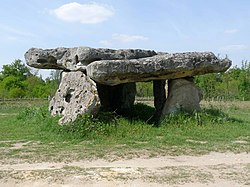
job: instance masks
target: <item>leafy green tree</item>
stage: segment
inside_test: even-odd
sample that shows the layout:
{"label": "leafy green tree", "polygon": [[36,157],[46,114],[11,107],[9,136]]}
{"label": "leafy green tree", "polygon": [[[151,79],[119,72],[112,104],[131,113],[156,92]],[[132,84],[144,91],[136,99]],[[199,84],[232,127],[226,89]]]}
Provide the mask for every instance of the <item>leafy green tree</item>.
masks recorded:
{"label": "leafy green tree", "polygon": [[216,85],[218,81],[221,81],[220,76],[219,74],[205,74],[207,75],[196,76],[195,81],[196,84],[202,89],[204,93],[204,97],[205,99],[207,98],[211,98],[216,96],[217,95],[216,92]]}
{"label": "leafy green tree", "polygon": [[24,89],[25,87],[22,81],[19,80],[21,79],[17,77],[10,75],[12,76],[5,77],[1,82],[1,96],[4,97],[8,98],[15,97],[22,97],[26,94],[24,94]]}
{"label": "leafy green tree", "polygon": [[20,98],[25,96],[25,91],[23,89],[19,88],[12,88],[9,92],[9,93],[8,97],[11,98]]}
{"label": "leafy green tree", "polygon": [[4,88],[2,81],[1,79],[0,82],[0,98],[5,98],[5,96],[6,96],[8,91]]}
{"label": "leafy green tree", "polygon": [[[0,74],[0,85],[1,97],[13,98],[18,97],[40,97],[46,93],[45,91],[41,91],[38,93],[36,93],[34,88],[36,87],[45,87],[45,82],[41,79],[31,73],[30,69],[18,59],[9,65],[3,65],[3,69]],[[37,88],[35,89],[38,90]]]}
{"label": "leafy green tree", "polygon": [[153,96],[153,83],[152,81],[150,82],[139,82],[136,84],[137,96],[142,97],[149,97]]}
{"label": "leafy green tree", "polygon": [[246,62],[242,62],[242,66],[240,75],[239,76],[239,83],[238,87],[240,94],[240,95],[243,99],[244,100],[250,100],[250,63]]}
{"label": "leafy green tree", "polygon": [[12,75],[11,76],[5,77],[2,82],[3,86],[6,90],[9,90],[13,88],[17,88],[24,89],[24,85],[22,81],[21,81],[19,77],[16,77]]}
{"label": "leafy green tree", "polygon": [[240,68],[236,66],[231,68],[226,72],[225,73],[209,74],[200,76],[196,76],[195,80],[197,85],[204,91],[204,97],[205,99],[217,97],[222,97],[227,100],[238,99],[250,100],[250,62],[246,61],[242,63],[242,67]]}
{"label": "leafy green tree", "polygon": [[1,75],[3,79],[9,76],[13,76],[18,78],[22,81],[26,79],[29,76],[31,76],[31,73],[28,67],[24,64],[23,64],[21,60],[18,59],[14,61],[14,62],[9,65],[3,65],[2,69],[4,70],[1,73]]}
{"label": "leafy green tree", "polygon": [[25,81],[23,81],[26,89],[25,93],[26,97],[31,97],[40,98],[47,97],[48,93],[47,93],[45,85],[45,81],[41,78],[33,75],[28,77],[27,77]]}

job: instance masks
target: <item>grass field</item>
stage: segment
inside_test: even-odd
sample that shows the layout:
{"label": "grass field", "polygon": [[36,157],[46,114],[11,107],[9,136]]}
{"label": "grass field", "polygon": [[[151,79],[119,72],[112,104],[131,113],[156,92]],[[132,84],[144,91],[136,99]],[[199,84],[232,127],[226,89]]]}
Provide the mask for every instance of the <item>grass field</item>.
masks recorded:
{"label": "grass field", "polygon": [[108,113],[101,113],[94,119],[89,116],[85,116],[76,121],[73,126],[65,126],[61,127],[57,123],[58,118],[52,118],[47,109],[47,105],[46,101],[35,102],[27,101],[19,103],[13,102],[0,103],[0,163],[34,162],[51,161],[56,162],[88,159],[103,158],[107,160],[114,160],[123,158],[146,157],[152,157],[166,155],[195,155],[208,153],[212,151],[219,152],[250,152],[250,102],[232,103],[201,103],[204,108],[201,113],[195,113],[191,115],[181,114],[169,117],[157,128],[147,122],[153,113],[154,109],[149,106],[141,104],[136,104],[133,109],[132,115],[124,117],[118,116]]}

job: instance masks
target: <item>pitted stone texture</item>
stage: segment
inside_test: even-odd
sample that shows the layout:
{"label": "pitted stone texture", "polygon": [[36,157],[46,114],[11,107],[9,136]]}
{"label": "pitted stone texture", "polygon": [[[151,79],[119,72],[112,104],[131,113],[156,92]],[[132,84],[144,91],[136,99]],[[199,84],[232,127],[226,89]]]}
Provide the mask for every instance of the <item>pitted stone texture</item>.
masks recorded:
{"label": "pitted stone texture", "polygon": [[66,70],[75,71],[79,70],[84,71],[86,70],[86,66],[92,62],[98,60],[105,60],[128,59],[134,59],[153,56],[156,55],[156,52],[150,50],[132,49],[123,49],[117,50],[101,48],[80,47],[68,48],[61,47],[54,49],[48,49],[32,48],[28,50],[25,54],[25,58],[28,65],[32,67],[43,69],[59,69]]}
{"label": "pitted stone texture", "polygon": [[110,86],[104,85],[97,83],[97,88],[100,99],[101,105],[102,107],[105,111],[109,111],[119,113],[127,112],[133,105],[135,100],[136,90],[136,84],[134,83],[127,83],[114,86]]}
{"label": "pitted stone texture", "polygon": [[168,114],[173,113],[180,111],[186,111],[188,112],[197,111],[201,110],[200,106],[200,102],[202,98],[202,91],[196,86],[195,85],[193,81],[193,78],[186,78],[184,79],[180,79],[168,80],[168,96],[163,109],[162,113],[162,117],[163,117]]}
{"label": "pitted stone texture", "polygon": [[99,83],[109,85],[115,85],[123,83],[133,82],[137,82],[153,80],[160,80],[173,79],[187,77],[209,73],[223,72],[227,70],[231,65],[231,61],[228,59],[218,59],[213,53],[209,52],[188,52],[186,53],[176,53],[170,54],[162,53],[151,57],[135,59],[127,60],[102,60],[93,62],[87,66],[87,74],[94,80]]}
{"label": "pitted stone texture", "polygon": [[63,72],[61,82],[57,91],[55,95],[50,102],[49,107],[52,115],[54,116],[58,115],[63,117],[59,121],[60,124],[64,124],[75,121],[79,115],[88,114],[96,114],[100,108],[100,104],[99,97],[97,91],[95,82],[88,78],[83,72],[78,71],[76,72]]}

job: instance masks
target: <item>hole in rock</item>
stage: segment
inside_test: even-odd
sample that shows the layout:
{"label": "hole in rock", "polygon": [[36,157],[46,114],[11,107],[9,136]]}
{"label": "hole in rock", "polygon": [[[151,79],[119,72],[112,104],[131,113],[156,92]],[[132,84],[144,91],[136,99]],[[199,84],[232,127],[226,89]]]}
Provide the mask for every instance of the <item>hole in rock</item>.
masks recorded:
{"label": "hole in rock", "polygon": [[44,64],[49,62],[45,59],[39,59],[38,58],[37,63]]}
{"label": "hole in rock", "polygon": [[75,61],[76,65],[78,62],[79,64],[78,55],[75,55]]}
{"label": "hole in rock", "polygon": [[63,112],[65,108],[62,106],[60,112],[61,115],[62,113]]}
{"label": "hole in rock", "polygon": [[65,99],[65,101],[69,103],[73,94],[73,92],[76,90],[73,89],[69,89],[66,94]]}
{"label": "hole in rock", "polygon": [[72,96],[69,92],[65,97],[65,101],[69,103],[71,99]]}

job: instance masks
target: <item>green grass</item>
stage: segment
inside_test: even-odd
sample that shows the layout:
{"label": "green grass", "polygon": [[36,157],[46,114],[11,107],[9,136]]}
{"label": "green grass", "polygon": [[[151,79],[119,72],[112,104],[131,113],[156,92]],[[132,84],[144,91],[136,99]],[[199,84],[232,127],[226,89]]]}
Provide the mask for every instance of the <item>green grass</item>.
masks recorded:
{"label": "green grass", "polygon": [[[95,118],[88,116],[83,116],[71,125],[62,126],[58,125],[58,118],[51,117],[48,111],[46,103],[29,106],[25,104],[20,107],[15,105],[6,105],[0,109],[0,121],[0,162],[6,162],[18,158],[24,161],[69,161],[83,159],[103,158],[111,160],[119,158],[126,158],[142,156],[146,156],[151,157],[161,155],[202,154],[212,151],[216,151],[223,152],[227,151],[240,152],[250,152],[250,112],[249,108],[237,108],[237,107],[221,109],[215,108],[205,108],[202,112],[190,114],[180,113],[177,115],[170,115],[162,122],[158,128],[148,122],[153,114],[154,109],[146,105],[140,104],[135,105],[131,112],[124,117],[115,115],[110,113],[101,113]],[[26,144],[19,147],[14,147],[17,142]]]}

